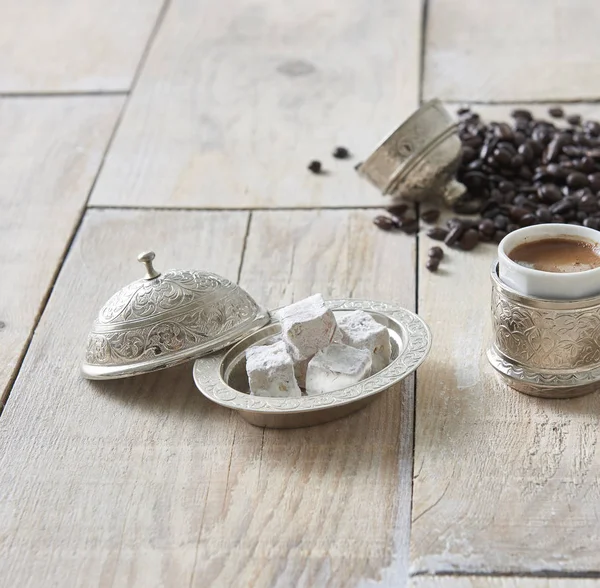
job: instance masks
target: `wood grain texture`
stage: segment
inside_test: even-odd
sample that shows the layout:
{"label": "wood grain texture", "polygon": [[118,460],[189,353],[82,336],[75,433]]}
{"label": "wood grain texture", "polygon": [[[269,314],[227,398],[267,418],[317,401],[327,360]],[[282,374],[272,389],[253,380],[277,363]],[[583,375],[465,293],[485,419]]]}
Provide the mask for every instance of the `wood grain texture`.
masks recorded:
{"label": "wood grain texture", "polygon": [[164,0],[63,0],[54,2],[35,0],[2,0],[0,7],[0,92],[127,91],[130,87],[134,74]]}
{"label": "wood grain texture", "polygon": [[[552,401],[523,396],[498,381],[484,354],[490,338],[490,266],[495,254],[494,246],[483,246],[470,253],[449,250],[437,275],[421,271],[419,282],[419,312],[432,328],[434,342],[430,358],[419,371],[416,408],[415,465],[411,541],[411,572],[417,574],[460,573],[512,573],[559,574],[600,571],[600,544],[598,504],[600,497],[600,456],[597,451],[599,395],[572,400]],[[432,242],[423,235],[419,243],[422,257]]]}
{"label": "wood grain texture", "polygon": [[[63,267],[0,422],[0,559],[4,584],[12,586],[322,586],[366,586],[375,581],[400,586],[406,582],[412,450],[412,382],[395,387],[354,416],[312,429],[264,432],[245,423],[235,414],[206,400],[193,386],[190,364],[142,377],[106,383],[82,381],[78,372],[89,324],[108,295],[141,274],[134,257],[140,249],[156,248],[156,267],[203,267],[236,278],[242,252],[248,212],[89,211]],[[371,213],[360,211],[285,212],[253,214],[242,269],[242,282],[262,302],[272,305],[315,292],[393,299],[410,307],[414,306],[414,238],[377,232],[371,225]],[[390,275],[380,275],[380,264],[398,269]]]}
{"label": "wood grain texture", "polygon": [[[291,4],[283,0],[239,0],[219,4],[208,0],[173,0],[139,81],[92,201],[94,205],[225,208],[351,206],[378,205],[382,196],[354,171],[355,166],[418,105],[421,0],[385,0],[375,3],[365,0],[308,0]],[[356,156],[350,161],[337,161],[329,155],[337,144],[350,148]],[[312,159],[321,159],[329,174],[316,176],[306,169]]]}
{"label": "wood grain texture", "polygon": [[597,42],[597,24],[600,18],[600,3],[584,0],[550,0],[487,2],[476,0],[431,0],[429,4],[426,37],[424,81],[424,94],[426,98],[438,97],[445,100],[510,101],[522,100],[595,99],[600,95],[600,48]]}
{"label": "wood grain texture", "polygon": [[411,579],[410,588],[598,588],[598,579],[564,578],[537,578],[513,576],[477,576],[455,577],[443,576],[435,577],[419,576]]}
{"label": "wood grain texture", "polygon": [[21,99],[0,100],[0,135],[5,138],[0,145],[0,279],[2,294],[0,298],[0,407],[14,375],[14,371],[23,353],[43,302],[79,219],[122,104],[122,98],[53,98],[45,101]]}

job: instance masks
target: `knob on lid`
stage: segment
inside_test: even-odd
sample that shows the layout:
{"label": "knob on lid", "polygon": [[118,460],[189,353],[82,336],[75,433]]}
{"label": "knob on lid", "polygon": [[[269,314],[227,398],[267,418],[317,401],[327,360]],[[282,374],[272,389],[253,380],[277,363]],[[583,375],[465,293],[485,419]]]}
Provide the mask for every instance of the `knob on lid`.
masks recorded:
{"label": "knob on lid", "polygon": [[82,367],[83,376],[90,379],[111,379],[141,374],[173,366],[193,358],[197,358],[229,346],[269,322],[269,315],[238,285],[216,274],[197,270],[170,270],[160,274],[153,266],[154,252],[144,252],[137,257],[145,267],[146,275],[114,294],[101,309],[88,337],[86,357]]}

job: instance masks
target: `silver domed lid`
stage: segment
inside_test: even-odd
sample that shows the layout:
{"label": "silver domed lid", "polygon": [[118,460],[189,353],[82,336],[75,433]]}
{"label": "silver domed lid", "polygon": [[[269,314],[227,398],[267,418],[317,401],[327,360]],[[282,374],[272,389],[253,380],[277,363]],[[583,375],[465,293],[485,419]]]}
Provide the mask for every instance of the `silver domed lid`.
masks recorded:
{"label": "silver domed lid", "polygon": [[83,376],[90,379],[111,379],[141,374],[173,366],[193,358],[197,358],[229,346],[269,322],[269,315],[242,288],[220,276],[206,271],[186,270],[170,270],[161,274],[151,265],[156,254],[148,252],[137,257],[145,266],[147,276],[130,284],[112,296],[100,311],[88,338],[86,356],[82,369]]}

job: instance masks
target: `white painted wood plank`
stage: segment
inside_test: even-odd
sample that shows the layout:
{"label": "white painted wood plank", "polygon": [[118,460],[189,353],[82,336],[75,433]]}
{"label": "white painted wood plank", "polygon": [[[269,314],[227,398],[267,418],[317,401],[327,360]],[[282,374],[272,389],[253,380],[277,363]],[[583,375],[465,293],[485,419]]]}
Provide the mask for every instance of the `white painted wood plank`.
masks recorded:
{"label": "white painted wood plank", "polygon": [[122,104],[122,98],[98,98],[0,99],[0,135],[4,138],[0,146],[0,335],[0,406],[4,398],[38,315],[72,234],[78,223]]}
{"label": "white painted wood plank", "polygon": [[131,86],[132,79],[164,0],[62,0],[58,1],[40,0],[1,0],[0,8],[0,92],[24,93],[30,92],[107,91],[127,91]]}
{"label": "white painted wood plank", "polygon": [[98,310],[115,291],[144,274],[135,257],[143,249],[156,248],[156,268],[197,267],[217,270],[236,279],[248,213],[157,213],[130,211],[93,211],[88,213],[59,277],[0,421],[0,554],[3,582],[8,586],[188,586],[202,529],[221,512],[232,437],[229,412],[205,400],[194,387],[190,364],[153,375],[100,384],[83,381],[79,373],[88,330]]}
{"label": "white painted wood plank", "polygon": [[[378,192],[355,174],[354,165],[365,156],[418,105],[421,0],[371,2],[367,0],[325,0],[290,3],[283,0],[239,0],[220,4],[205,0],[173,0],[141,76],[92,201],[93,205],[224,208],[352,206],[377,205],[382,199]],[[337,144],[350,148],[356,154],[352,161],[337,161],[329,155]],[[315,176],[305,169],[311,160],[320,159],[330,174]]]}
{"label": "white painted wood plank", "polygon": [[[156,267],[203,267],[236,278],[246,230],[247,212],[89,211],[66,261],[0,422],[0,557],[4,583],[13,586],[262,586],[369,585],[373,582],[406,583],[412,447],[412,383],[395,387],[358,414],[314,429],[263,432],[203,398],[193,385],[190,364],[148,376],[107,383],[83,382],[78,373],[88,326],[104,300],[115,290],[141,274],[134,254],[151,246],[157,250]],[[370,211],[317,211],[288,213],[255,213],[248,237],[241,282],[268,306],[312,291],[393,299],[414,306],[413,238],[379,233],[372,227]],[[380,263],[397,268],[397,272],[380,277]],[[284,287],[283,276],[295,286]],[[268,252],[278,251],[269,262]]]}
{"label": "white painted wood plank", "polygon": [[520,100],[597,99],[600,95],[600,46],[597,41],[597,28],[600,17],[600,3],[587,0],[504,0],[500,2],[483,2],[479,0],[429,0],[426,34],[424,93],[426,98],[438,97],[445,100],[510,101]]}
{"label": "white painted wood plank", "polygon": [[[600,570],[600,536],[598,532],[598,505],[600,498],[600,459],[597,450],[599,395],[564,401],[537,399],[517,393],[498,381],[484,354],[490,339],[490,267],[496,251],[491,245],[469,252],[449,251],[438,274],[422,271],[419,275],[419,312],[432,328],[434,342],[430,358],[419,371],[416,406],[415,455],[411,541],[411,574],[541,574],[596,573]],[[421,260],[433,242],[423,235],[420,240]]]}

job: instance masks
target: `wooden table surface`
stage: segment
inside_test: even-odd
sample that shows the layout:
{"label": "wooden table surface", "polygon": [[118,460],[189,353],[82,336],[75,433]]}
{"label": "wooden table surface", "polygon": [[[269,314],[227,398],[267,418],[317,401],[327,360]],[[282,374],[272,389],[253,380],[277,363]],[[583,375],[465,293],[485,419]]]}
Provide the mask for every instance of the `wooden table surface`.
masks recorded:
{"label": "wooden table surface", "polygon": [[[437,96],[454,106],[472,102],[483,115],[500,121],[520,102],[543,114],[548,103],[565,102],[567,109],[600,119],[600,3],[589,0],[302,0],[61,0],[0,0],[0,539],[0,587],[310,587],[589,588],[600,579],[600,452],[598,446],[600,395],[555,403],[521,396],[498,382],[487,364],[489,269],[495,248],[485,245],[471,253],[451,252],[438,275],[423,270],[428,237],[381,233],[370,222],[383,197],[355,174],[353,166],[423,101]],[[321,291],[325,297],[364,297],[394,301],[419,312],[433,330],[433,350],[419,372],[350,417],[318,427],[283,431],[256,428],[201,396],[193,384],[190,365],[132,379],[100,384],[83,381],[79,373],[87,332],[99,308],[112,293],[141,275],[135,255],[146,248],[157,251],[157,266],[208,269],[237,281],[268,308]],[[348,145],[355,157],[350,163],[329,157],[334,145]],[[305,170],[311,158],[321,159],[330,173],[316,177]]]}

